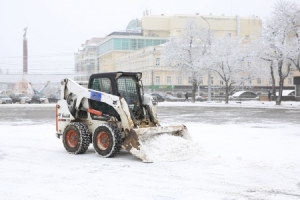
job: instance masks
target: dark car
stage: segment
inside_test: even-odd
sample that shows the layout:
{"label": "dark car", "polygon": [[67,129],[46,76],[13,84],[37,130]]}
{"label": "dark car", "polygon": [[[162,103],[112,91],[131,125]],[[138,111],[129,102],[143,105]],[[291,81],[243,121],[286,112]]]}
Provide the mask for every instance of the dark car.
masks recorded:
{"label": "dark car", "polygon": [[156,97],[156,98],[158,102],[162,102],[165,101],[165,98],[163,97],[164,96],[158,93],[153,93],[149,95],[152,95],[150,96]]}
{"label": "dark car", "polygon": [[43,96],[34,95],[33,97],[32,95],[31,102],[34,103],[46,103],[48,100],[48,98]]}
{"label": "dark car", "polygon": [[239,91],[235,93],[231,96],[229,96],[229,99],[232,100],[258,100],[259,98],[257,94],[251,91]]}
{"label": "dark car", "polygon": [[174,96],[170,94],[166,94],[165,96],[165,100],[169,102],[173,102],[184,101],[184,98],[182,98],[174,97]]}
{"label": "dark car", "polygon": [[12,102],[15,103],[30,103],[28,104],[32,103],[32,99],[26,95],[22,93],[13,93],[11,96]]}
{"label": "dark car", "polygon": [[61,99],[60,96],[61,95],[50,94],[48,97],[49,104],[50,103],[56,103]]}
{"label": "dark car", "polygon": [[12,104],[12,99],[6,95],[2,94],[0,94],[0,104]]}

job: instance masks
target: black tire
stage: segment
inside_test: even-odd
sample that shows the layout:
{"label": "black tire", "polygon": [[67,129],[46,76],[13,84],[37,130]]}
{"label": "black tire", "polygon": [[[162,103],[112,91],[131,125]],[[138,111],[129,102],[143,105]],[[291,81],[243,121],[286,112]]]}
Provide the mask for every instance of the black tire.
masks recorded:
{"label": "black tire", "polygon": [[99,126],[98,126],[94,132],[92,140],[95,151],[102,157],[106,157],[108,158],[113,157],[121,150],[122,142],[122,136],[120,131],[117,125],[115,124],[104,124]]}
{"label": "black tire", "polygon": [[65,129],[63,135],[63,143],[65,148],[69,153],[76,154],[80,154],[86,152],[86,151],[88,148],[91,141],[90,138],[90,134],[88,129],[87,126],[79,122],[71,122]]}

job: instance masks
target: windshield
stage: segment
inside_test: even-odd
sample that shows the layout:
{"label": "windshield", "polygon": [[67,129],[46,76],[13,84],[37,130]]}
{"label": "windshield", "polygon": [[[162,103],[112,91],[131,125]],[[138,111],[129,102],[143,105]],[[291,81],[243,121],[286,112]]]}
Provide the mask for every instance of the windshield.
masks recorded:
{"label": "windshield", "polygon": [[139,94],[137,87],[138,85],[136,81],[133,77],[127,77],[126,76],[118,78],[117,82],[118,84],[118,91],[121,97],[123,97],[126,101],[128,105],[130,110],[136,119],[138,119],[140,118],[142,113],[142,109],[140,101]]}

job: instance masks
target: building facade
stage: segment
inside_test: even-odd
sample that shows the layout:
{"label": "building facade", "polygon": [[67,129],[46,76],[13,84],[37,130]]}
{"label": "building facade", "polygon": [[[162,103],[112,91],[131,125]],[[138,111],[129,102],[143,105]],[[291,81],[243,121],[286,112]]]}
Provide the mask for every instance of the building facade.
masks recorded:
{"label": "building facade", "polygon": [[116,65],[117,59],[129,53],[133,53],[138,50],[143,49],[150,46],[157,46],[166,42],[167,40],[166,38],[144,37],[139,33],[121,32],[116,32],[109,35],[101,44],[97,46],[97,68],[99,72],[104,72],[115,71],[117,70]]}
{"label": "building facade", "polygon": [[232,16],[228,16],[220,15],[222,16],[206,15],[202,15],[196,14],[194,15],[182,15],[166,16],[162,15],[158,16],[152,15],[145,15],[141,20],[141,28],[143,36],[162,37],[166,37],[166,38],[180,35],[183,31],[187,22],[190,20],[193,20],[199,25],[210,30],[220,36],[225,34],[223,33],[229,34],[234,37],[246,38],[253,37],[257,37],[260,35],[262,28],[262,20],[256,16],[248,17]]}
{"label": "building facade", "polygon": [[98,72],[97,63],[97,46],[105,39],[103,38],[91,38],[90,40],[86,40],[86,42],[85,43],[81,45],[80,49],[74,54],[75,58],[75,71],[76,77],[75,75],[75,80],[85,81],[89,79],[90,74]]}
{"label": "building facade", "polygon": [[[193,20],[199,25],[212,31],[217,36],[221,36],[228,34],[233,37],[237,37],[241,38],[241,42],[246,39],[249,40],[259,37],[262,29],[262,20],[256,16],[247,17],[233,16],[228,16],[200,15],[196,13],[195,15],[176,15],[172,16],[156,15],[150,15],[146,13],[141,19],[135,19],[130,21],[125,32],[114,32],[101,39],[98,43],[94,43],[86,42],[82,49],[75,54],[76,60],[76,72],[85,73],[85,81],[91,73],[117,71],[139,71],[143,73],[143,82],[147,89],[167,91],[191,90],[191,84],[192,80],[191,75],[183,75],[161,62],[161,55],[162,45],[166,42],[169,37],[176,37],[183,33],[186,24],[189,20]],[[248,81],[239,89],[256,88],[259,93],[264,93],[263,88],[268,88],[272,86],[271,80],[265,77],[261,77]],[[212,95],[217,94],[222,95],[223,91],[221,89],[224,83],[216,75],[211,74]],[[207,93],[208,80],[208,76],[204,75],[200,80],[199,90],[204,94]],[[285,86],[294,87],[293,82],[293,76],[286,78]]]}

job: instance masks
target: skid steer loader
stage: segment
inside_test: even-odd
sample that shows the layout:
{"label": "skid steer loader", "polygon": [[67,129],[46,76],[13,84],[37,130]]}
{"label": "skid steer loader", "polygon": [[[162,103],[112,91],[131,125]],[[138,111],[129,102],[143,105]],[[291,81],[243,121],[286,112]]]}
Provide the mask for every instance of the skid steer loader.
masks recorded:
{"label": "skid steer loader", "polygon": [[59,139],[62,136],[63,145],[68,152],[74,154],[80,154],[86,152],[91,142],[96,152],[103,157],[114,157],[122,148],[128,151],[145,162],[152,162],[151,158],[148,154],[146,148],[142,143],[149,138],[158,134],[170,134],[190,140],[191,138],[187,129],[184,125],[172,126],[161,126],[157,118],[156,109],[156,103],[152,97],[144,94],[141,78],[143,73],[135,72],[112,72],[110,73],[100,73],[91,75],[87,84],[87,88],[70,79],[63,79],[61,82],[61,100],[58,101],[56,107],[56,134]]}

